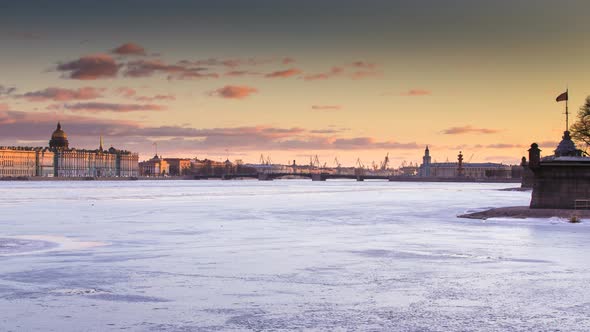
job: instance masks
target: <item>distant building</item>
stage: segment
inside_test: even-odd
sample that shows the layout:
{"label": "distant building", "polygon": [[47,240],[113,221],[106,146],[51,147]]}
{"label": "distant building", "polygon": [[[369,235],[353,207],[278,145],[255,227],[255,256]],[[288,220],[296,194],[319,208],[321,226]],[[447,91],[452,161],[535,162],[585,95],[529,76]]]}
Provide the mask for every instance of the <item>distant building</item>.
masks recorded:
{"label": "distant building", "polygon": [[112,147],[108,150],[103,150],[101,138],[99,149],[93,150],[78,149],[70,148],[66,134],[58,123],[56,128],[51,137],[48,148],[38,147],[0,147],[0,177],[32,177],[36,176],[47,177],[133,177],[138,175],[138,155],[125,150],[118,150]]}
{"label": "distant building", "polygon": [[239,171],[237,169],[244,170],[249,168],[241,164],[233,163],[228,159],[224,162],[220,161],[216,161],[207,159],[200,160],[195,158],[192,162],[191,174],[195,175],[204,176],[219,176],[231,174],[235,174]]}
{"label": "distant building", "polygon": [[170,174],[170,170],[168,162],[160,156],[155,155],[152,159],[145,161],[139,163],[140,175],[145,176],[166,176]]}
{"label": "distant building", "polygon": [[422,166],[421,166],[419,171],[419,175],[425,177],[430,177],[431,175],[430,171],[431,163],[431,158],[429,148],[430,147],[426,146],[425,151],[425,153],[423,157],[423,161]]}
{"label": "distant building", "polygon": [[174,176],[183,176],[189,174],[191,169],[192,164],[190,159],[174,158],[165,158],[164,161],[168,163],[169,167],[169,175]]}
{"label": "distant building", "polygon": [[37,151],[31,148],[7,147],[0,147],[0,177],[31,177],[37,175],[37,169],[36,165],[37,155]]}
{"label": "distant building", "polygon": [[418,175],[422,177],[431,177],[446,178],[463,177],[479,179],[494,178],[512,178],[512,168],[510,165],[506,165],[499,163],[464,163],[462,153],[458,154],[458,162],[452,162],[432,163],[429,149],[427,145],[423,158],[423,162],[418,171]]}

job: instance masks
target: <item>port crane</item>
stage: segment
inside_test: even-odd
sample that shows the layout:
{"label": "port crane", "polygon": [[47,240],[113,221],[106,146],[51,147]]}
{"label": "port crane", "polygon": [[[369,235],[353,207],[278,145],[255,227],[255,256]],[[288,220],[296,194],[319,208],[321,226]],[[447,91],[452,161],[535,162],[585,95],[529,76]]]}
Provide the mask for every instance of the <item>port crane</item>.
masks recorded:
{"label": "port crane", "polygon": [[263,154],[261,154],[259,163],[262,165],[271,165],[272,163],[270,158],[270,154],[265,160],[265,158]]}
{"label": "port crane", "polygon": [[364,169],[365,167],[360,158],[361,157],[357,158],[356,164],[357,168]]}
{"label": "port crane", "polygon": [[380,166],[380,170],[384,171],[388,168],[390,160],[389,159],[389,153],[387,153],[387,154],[382,162]]}

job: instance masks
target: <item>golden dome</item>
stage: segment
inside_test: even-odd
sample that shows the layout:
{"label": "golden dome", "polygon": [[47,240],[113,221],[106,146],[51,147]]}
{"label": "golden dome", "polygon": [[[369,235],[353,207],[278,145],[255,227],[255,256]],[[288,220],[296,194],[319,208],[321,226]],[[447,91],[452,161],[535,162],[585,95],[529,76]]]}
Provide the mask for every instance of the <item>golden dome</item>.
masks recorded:
{"label": "golden dome", "polygon": [[58,122],[56,130],[53,133],[49,142],[49,143],[50,148],[63,148],[67,149],[69,145],[68,142],[66,133],[61,129],[61,124]]}
{"label": "golden dome", "polygon": [[53,132],[52,137],[52,139],[67,139],[67,135],[66,134],[61,128],[61,125],[58,121],[57,129]]}

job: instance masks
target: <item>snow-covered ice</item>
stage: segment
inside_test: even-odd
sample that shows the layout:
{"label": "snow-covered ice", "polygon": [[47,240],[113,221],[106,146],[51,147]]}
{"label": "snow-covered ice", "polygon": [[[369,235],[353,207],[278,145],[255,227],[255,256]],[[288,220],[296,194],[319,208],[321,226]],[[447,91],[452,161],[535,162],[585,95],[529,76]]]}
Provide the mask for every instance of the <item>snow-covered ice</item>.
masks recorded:
{"label": "snow-covered ice", "polygon": [[286,180],[269,182],[245,181],[0,182],[0,331],[221,331],[266,330],[397,331],[590,331],[590,222],[575,225],[559,219],[487,220],[458,219],[456,215],[483,208],[529,204],[530,192],[499,191],[508,184],[363,182]]}

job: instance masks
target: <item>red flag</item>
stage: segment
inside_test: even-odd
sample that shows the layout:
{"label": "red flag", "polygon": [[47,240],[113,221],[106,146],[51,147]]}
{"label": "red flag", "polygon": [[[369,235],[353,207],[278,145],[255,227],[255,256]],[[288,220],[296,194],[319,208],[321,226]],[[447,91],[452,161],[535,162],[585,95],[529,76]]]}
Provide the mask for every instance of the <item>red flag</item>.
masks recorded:
{"label": "red flag", "polygon": [[568,99],[568,93],[567,91],[561,94],[556,98],[556,102],[565,101],[569,100]]}

